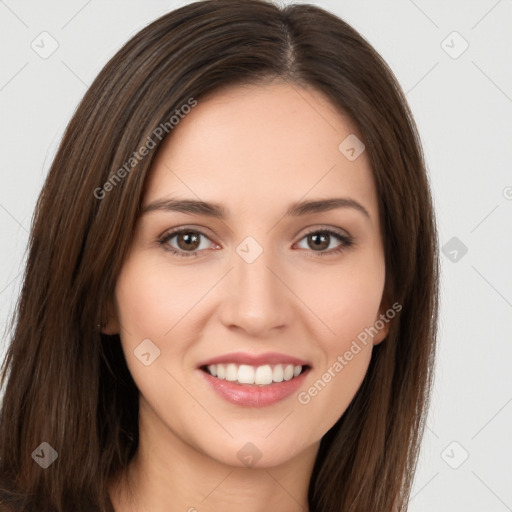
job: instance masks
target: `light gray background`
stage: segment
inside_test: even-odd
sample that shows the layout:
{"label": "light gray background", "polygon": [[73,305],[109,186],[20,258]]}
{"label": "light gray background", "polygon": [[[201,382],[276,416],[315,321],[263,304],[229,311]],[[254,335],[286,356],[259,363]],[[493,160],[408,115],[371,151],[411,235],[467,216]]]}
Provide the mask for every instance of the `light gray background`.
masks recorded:
{"label": "light gray background", "polygon": [[[512,0],[454,1],[401,0],[385,1],[327,0],[314,3],[339,15],[360,32],[390,64],[407,95],[422,136],[437,212],[441,246],[446,246],[442,259],[442,303],[438,358],[434,394],[410,508],[411,512],[435,511],[502,512],[512,509],[512,443],[510,433],[512,422],[512,266]],[[35,202],[63,131],[83,93],[109,58],[136,32],[164,13],[190,2],[74,0],[70,1],[0,0],[0,96],[2,156],[0,166],[0,328],[3,332],[18,295],[30,224]],[[59,43],[56,51],[45,60],[30,47],[33,41],[41,46],[41,32],[46,31]],[[0,344],[0,357],[4,357],[7,340],[3,333]]]}

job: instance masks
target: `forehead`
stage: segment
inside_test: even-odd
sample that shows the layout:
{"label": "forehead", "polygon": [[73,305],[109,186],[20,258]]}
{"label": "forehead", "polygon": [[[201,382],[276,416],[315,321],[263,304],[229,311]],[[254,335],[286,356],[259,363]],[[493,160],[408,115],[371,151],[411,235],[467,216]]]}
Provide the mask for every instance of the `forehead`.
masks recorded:
{"label": "forehead", "polygon": [[309,195],[330,197],[344,195],[357,196],[376,215],[377,201],[373,175],[365,152],[351,162],[338,146],[349,137],[360,137],[352,120],[337,109],[321,92],[311,88],[305,89],[293,84],[278,82],[273,84],[235,86],[216,92],[198,100],[197,106],[184,116],[164,141],[154,161],[148,178],[144,203],[166,196],[177,195],[221,202],[229,208],[247,207],[248,201],[255,207],[294,202]]}

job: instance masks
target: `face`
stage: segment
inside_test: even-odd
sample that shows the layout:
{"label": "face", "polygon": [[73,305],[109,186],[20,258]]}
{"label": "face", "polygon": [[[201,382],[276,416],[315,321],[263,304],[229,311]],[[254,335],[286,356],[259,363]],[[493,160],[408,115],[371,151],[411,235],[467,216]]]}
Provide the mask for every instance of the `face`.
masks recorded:
{"label": "face", "polygon": [[[242,467],[244,455],[258,454],[260,467],[278,465],[315,446],[346,410],[366,374],[373,346],[387,335],[387,323],[380,321],[385,269],[376,190],[366,152],[354,160],[352,152],[339,144],[356,131],[349,118],[338,112],[320,92],[276,82],[265,86],[236,86],[202,99],[176,127],[161,147],[147,180],[141,216],[137,224],[132,245],[117,281],[113,315],[106,329],[120,334],[128,367],[140,391],[141,423],[152,426],[165,441],[185,443],[200,453],[225,464]],[[215,208],[189,205],[171,202],[184,200],[215,204]],[[318,201],[316,205],[300,208],[300,203]],[[327,208],[327,199],[343,199]]]}

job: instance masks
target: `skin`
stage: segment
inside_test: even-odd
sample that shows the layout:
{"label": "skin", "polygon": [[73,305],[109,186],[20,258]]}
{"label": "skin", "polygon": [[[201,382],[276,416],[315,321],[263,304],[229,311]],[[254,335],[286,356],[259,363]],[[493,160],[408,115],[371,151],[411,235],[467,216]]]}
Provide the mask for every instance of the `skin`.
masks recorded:
{"label": "skin", "polygon": [[[155,210],[142,215],[135,229],[133,244],[119,275],[110,318],[104,332],[119,332],[128,367],[140,391],[140,444],[127,472],[110,481],[110,494],[116,511],[262,512],[270,510],[307,511],[307,488],[321,439],[343,414],[361,385],[369,364],[373,347],[387,336],[387,324],[328,384],[306,405],[299,403],[296,393],[276,404],[260,408],[242,407],[226,401],[210,389],[197,365],[206,359],[240,350],[256,354],[274,350],[310,361],[312,368],[299,392],[307,390],[344,354],[362,331],[375,323],[386,309],[381,302],[386,277],[376,189],[366,152],[351,162],[338,149],[340,142],[356,131],[350,119],[339,111],[318,91],[276,81],[270,84],[232,87],[200,100],[164,142],[152,166],[143,200],[143,208],[157,199],[176,197],[220,203],[230,212],[226,221],[182,212]],[[299,217],[283,217],[288,207],[296,201],[346,196],[362,204],[369,214],[369,219],[355,208],[341,208]],[[159,237],[179,226],[204,232],[196,257],[177,257],[157,242]],[[350,234],[356,243],[337,254],[319,256],[343,244],[332,235],[319,250],[307,235],[328,228]],[[137,346],[148,337],[160,349],[160,356],[146,367],[133,354]],[[235,248],[249,235],[264,249],[252,264],[240,257]],[[261,459],[250,469],[236,455],[250,441],[261,453]],[[186,252],[187,244],[177,235],[166,244]]]}

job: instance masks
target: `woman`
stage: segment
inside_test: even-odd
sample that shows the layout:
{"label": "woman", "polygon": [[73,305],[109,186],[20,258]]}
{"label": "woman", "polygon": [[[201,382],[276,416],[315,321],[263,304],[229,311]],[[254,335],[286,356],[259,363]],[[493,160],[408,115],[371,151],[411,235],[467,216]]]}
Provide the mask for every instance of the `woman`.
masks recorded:
{"label": "woman", "polygon": [[266,1],[207,0],[176,9],[140,31],[108,62],[86,94],[68,126],[35,209],[26,270],[9,349],[3,366],[0,453],[1,501],[5,510],[22,511],[258,510],[382,512],[406,510],[431,390],[437,322],[438,265],[435,220],[419,138],[403,93],[385,62],[355,30],[330,13],[309,5],[276,6]]}

